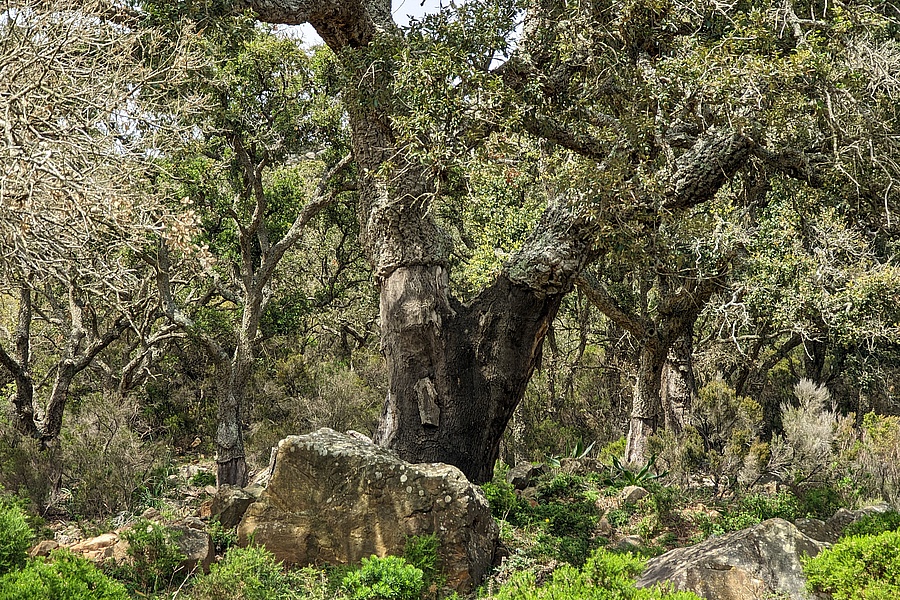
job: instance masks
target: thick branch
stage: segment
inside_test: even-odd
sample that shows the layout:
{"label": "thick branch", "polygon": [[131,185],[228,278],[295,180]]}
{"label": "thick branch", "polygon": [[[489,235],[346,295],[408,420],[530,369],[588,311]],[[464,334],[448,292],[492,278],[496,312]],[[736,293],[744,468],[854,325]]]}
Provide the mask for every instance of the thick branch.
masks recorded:
{"label": "thick branch", "polygon": [[177,306],[172,292],[169,272],[170,266],[170,261],[167,248],[161,243],[157,253],[156,260],[154,265],[156,272],[157,285],[160,295],[161,308],[168,319],[199,340],[207,350],[212,359],[219,365],[227,365],[230,360],[228,354],[220,344],[211,336],[197,329],[196,323]]}
{"label": "thick branch", "polygon": [[335,200],[335,195],[327,193],[327,186],[331,180],[351,163],[353,154],[348,154],[321,177],[314,196],[303,208],[298,214],[291,226],[282,238],[273,245],[269,253],[264,256],[257,278],[258,284],[265,285],[271,277],[274,270],[286,251],[290,249],[299,239],[307,223],[325,207]]}
{"label": "thick branch", "polygon": [[750,138],[731,130],[723,130],[713,127],[700,137],[688,151],[677,161],[675,173],[671,179],[671,187],[664,204],[665,208],[672,210],[690,208],[711,199],[718,191],[746,162],[755,144]]}
{"label": "thick branch", "polygon": [[526,286],[542,296],[567,293],[575,283],[575,278],[598,254],[594,241],[594,227],[591,220],[579,214],[579,208],[562,199],[550,204],[531,234],[522,247],[503,267],[503,274],[512,282]]}
{"label": "thick branch", "polygon": [[390,2],[383,0],[237,0],[236,5],[240,8],[251,8],[262,22],[295,25],[310,23],[330,48],[337,51],[348,47],[352,48],[365,46],[370,42],[378,29],[391,20]]}
{"label": "thick branch", "polygon": [[584,273],[578,277],[577,283],[580,291],[584,293],[590,302],[615,323],[629,332],[637,339],[646,339],[652,326],[644,321],[639,317],[628,312],[617,303],[599,281],[589,273]]}

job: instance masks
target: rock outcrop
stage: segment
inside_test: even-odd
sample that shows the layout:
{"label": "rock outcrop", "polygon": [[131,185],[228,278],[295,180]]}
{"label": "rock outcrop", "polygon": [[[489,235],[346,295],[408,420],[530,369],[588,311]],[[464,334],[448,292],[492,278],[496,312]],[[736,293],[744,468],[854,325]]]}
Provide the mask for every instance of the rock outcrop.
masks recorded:
{"label": "rock outcrop", "polygon": [[490,570],[498,533],[482,491],[469,482],[457,468],[443,464],[409,464],[399,459],[396,455],[365,440],[324,428],[307,435],[289,437],[279,442],[268,486],[257,502],[251,504],[238,528],[239,542],[245,545],[252,536],[253,542],[262,545],[288,564],[353,564],[370,555],[402,554],[409,536],[437,534],[440,541],[438,556],[449,587],[461,592],[471,591]]}
{"label": "rock outcrop", "polygon": [[649,561],[645,571],[637,583],[637,587],[647,587],[657,584],[670,584],[677,590],[692,591],[709,600],[755,600],[772,596],[794,600],[806,600],[810,597],[805,590],[805,581],[800,560],[801,555],[815,556],[828,545],[803,534],[791,523],[782,519],[771,519],[750,528],[711,538],[695,546],[675,549]]}
{"label": "rock outcrop", "polygon": [[[179,549],[186,557],[177,569],[189,572],[198,571],[208,572],[211,565],[215,559],[215,552],[212,539],[201,520],[190,518],[168,525],[168,528],[175,532]],[[102,563],[110,561],[120,565],[132,560],[128,553],[129,544],[121,534],[128,530],[120,529],[115,532],[111,532],[80,541],[74,544],[61,546],[57,543],[42,542],[32,549],[32,556],[45,556],[56,547],[62,547],[93,562]]]}

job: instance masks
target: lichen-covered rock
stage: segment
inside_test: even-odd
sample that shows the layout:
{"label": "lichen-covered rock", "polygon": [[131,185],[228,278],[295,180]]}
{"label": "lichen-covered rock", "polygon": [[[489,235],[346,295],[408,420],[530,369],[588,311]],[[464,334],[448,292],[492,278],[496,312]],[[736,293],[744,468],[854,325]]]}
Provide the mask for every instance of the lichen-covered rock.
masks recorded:
{"label": "lichen-covered rock", "polygon": [[225,485],[221,485],[212,499],[209,508],[211,518],[217,518],[222,526],[229,529],[238,525],[247,509],[256,499],[259,494],[254,495],[242,488]]}
{"label": "lichen-covered rock", "polygon": [[509,470],[506,476],[506,481],[517,490],[523,490],[533,485],[536,479],[547,472],[547,467],[543,464],[532,464],[528,462],[522,462]]}
{"label": "lichen-covered rock", "polygon": [[471,484],[457,468],[443,464],[408,464],[391,452],[360,439],[324,428],[307,435],[289,437],[279,442],[269,484],[258,501],[251,505],[238,528],[239,542],[245,545],[251,537],[288,564],[353,564],[370,555],[402,554],[409,536],[437,534],[440,540],[439,557],[449,587],[467,593],[478,584],[490,568],[498,534],[486,501],[479,488]]}
{"label": "lichen-covered rock", "polygon": [[205,529],[199,528],[195,523],[186,520],[169,526],[173,531],[177,532],[177,543],[180,551],[185,555],[185,559],[180,566],[180,570],[191,572],[197,571],[208,572],[215,558],[215,550],[211,536]]}
{"label": "lichen-covered rock", "polygon": [[771,519],[752,527],[709,539],[695,546],[675,549],[649,561],[645,571],[637,583],[637,587],[647,587],[660,583],[669,583],[677,590],[691,591],[709,600],[756,600],[772,595],[793,600],[807,600],[809,596],[805,589],[805,581],[800,560],[801,555],[815,556],[828,545],[807,537],[792,524],[782,519]]}

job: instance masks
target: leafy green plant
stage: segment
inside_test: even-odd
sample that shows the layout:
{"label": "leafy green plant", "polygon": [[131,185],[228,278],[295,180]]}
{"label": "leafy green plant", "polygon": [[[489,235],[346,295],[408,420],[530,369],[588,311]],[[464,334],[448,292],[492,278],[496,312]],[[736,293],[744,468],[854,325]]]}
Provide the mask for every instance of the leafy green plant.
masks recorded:
{"label": "leafy green plant", "polygon": [[293,600],[325,598],[327,583],[321,573],[313,569],[305,569],[295,572],[285,572],[281,565],[270,552],[261,547],[249,547],[245,548],[231,547],[220,562],[212,566],[208,574],[201,574],[194,580],[190,597],[194,600]]}
{"label": "leafy green plant", "polygon": [[237,533],[235,527],[227,528],[222,525],[218,518],[214,518],[209,522],[208,531],[212,539],[216,554],[221,555],[237,543]]}
{"label": "leafy green plant", "polygon": [[636,512],[637,508],[635,505],[625,504],[622,507],[609,511],[606,516],[608,521],[612,527],[619,528],[625,525],[629,522],[632,515]]}
{"label": "leafy green plant", "polygon": [[32,530],[28,523],[26,514],[20,505],[10,500],[0,500],[0,575],[21,567],[25,564],[27,557],[27,551],[33,539],[34,535]]}
{"label": "leafy green plant", "polygon": [[440,541],[436,534],[418,536],[412,536],[407,539],[403,555],[404,559],[411,565],[423,571],[423,581],[425,588],[435,583],[439,584],[440,572],[440,564],[437,552],[439,547]]}
{"label": "leafy green plant", "polygon": [[519,500],[516,495],[513,487],[501,478],[495,477],[493,481],[483,484],[482,489],[495,518],[500,519],[509,520],[510,515],[515,515],[518,509]]}
{"label": "leafy green plant", "polygon": [[804,560],[803,568],[807,578],[808,588],[812,591],[829,594],[833,600],[852,600],[861,599],[888,600],[900,594],[900,554],[896,551],[900,544],[900,531],[888,531],[875,536],[853,536],[842,539],[830,549],[825,550],[815,557]]}
{"label": "leafy green plant", "polygon": [[613,456],[611,460],[611,473],[608,484],[626,486],[630,485],[641,486],[645,486],[651,482],[655,481],[668,475],[668,471],[664,471],[660,473],[655,470],[657,458],[655,454],[650,456],[648,462],[643,466],[637,469],[632,469],[622,464],[619,458]]}
{"label": "leafy green plant", "polygon": [[38,559],[30,560],[23,569],[8,573],[0,578],[0,600],[129,600],[124,585],[109,578],[91,563],[64,550],[57,550],[50,554],[49,560]]}
{"label": "leafy green plant", "polygon": [[715,520],[704,518],[700,519],[698,525],[705,535],[719,535],[726,532],[735,531],[750,527],[770,518],[782,518],[788,520],[794,520],[801,515],[798,499],[789,492],[782,492],[773,496],[761,494],[754,494],[742,497],[736,507],[729,510],[725,510],[719,518]]}
{"label": "leafy green plant", "polygon": [[561,465],[561,460],[564,458],[568,458],[578,460],[588,457],[594,448],[596,442],[592,442],[585,447],[583,440],[579,439],[565,454],[555,454],[547,457],[547,462],[553,467],[558,469]]}
{"label": "leafy green plant", "polygon": [[190,479],[190,484],[197,487],[213,486],[216,485],[216,475],[210,471],[201,470],[194,474]]}
{"label": "leafy green plant", "polygon": [[181,583],[190,575],[181,565],[187,559],[177,543],[182,533],[141,518],[131,529],[122,533],[122,537],[129,543],[127,553],[130,560],[122,565],[109,568],[111,574],[132,589],[146,593],[159,591]]}
{"label": "leafy green plant", "polygon": [[529,571],[522,571],[514,574],[508,582],[501,587],[496,596],[496,600],[623,600],[627,599],[643,600],[658,599],[681,600],[698,600],[697,596],[689,592],[668,592],[659,588],[650,588],[638,589],[634,587],[634,579],[643,570],[643,561],[630,554],[616,554],[601,549],[593,552],[581,570],[567,564],[555,570],[550,581],[541,586],[537,585],[534,573]]}
{"label": "leafy green plant", "polygon": [[389,556],[381,558],[373,555],[369,558],[362,560],[360,568],[350,572],[342,579],[342,586],[351,600],[418,600],[424,588],[424,576],[422,570],[408,563],[403,557]]}
{"label": "leafy green plant", "polygon": [[842,533],[842,537],[878,535],[885,532],[900,530],[900,513],[892,510],[884,513],[879,513],[867,515],[861,518],[847,526]]}

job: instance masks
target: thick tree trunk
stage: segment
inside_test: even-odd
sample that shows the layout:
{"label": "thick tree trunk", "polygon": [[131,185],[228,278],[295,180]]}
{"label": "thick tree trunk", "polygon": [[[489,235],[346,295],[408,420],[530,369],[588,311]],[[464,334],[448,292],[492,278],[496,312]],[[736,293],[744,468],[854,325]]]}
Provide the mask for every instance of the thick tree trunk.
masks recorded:
{"label": "thick tree trunk", "polygon": [[234,359],[225,368],[229,371],[220,378],[218,393],[217,428],[215,443],[216,447],[217,477],[217,485],[227,484],[233,486],[242,487],[247,484],[248,474],[243,436],[242,418],[244,398],[249,380],[252,373],[252,358],[236,349]]}
{"label": "thick tree trunk", "polygon": [[692,362],[692,332],[688,330],[682,333],[673,343],[668,352],[667,358],[663,368],[662,377],[661,399],[665,412],[665,428],[679,434],[690,420],[694,397],[697,391]]}
{"label": "thick tree trunk", "polygon": [[663,423],[664,414],[660,394],[661,376],[666,354],[665,346],[654,340],[648,340],[641,351],[633,397],[632,414],[626,443],[625,464],[636,465],[647,462],[649,439]]}
{"label": "thick tree trunk", "polygon": [[561,295],[540,296],[527,287],[503,277],[468,308],[449,300],[447,272],[439,266],[397,269],[383,284],[381,306],[384,350],[390,374],[390,389],[376,438],[377,442],[393,448],[404,458],[418,462],[447,462],[460,468],[471,481],[482,482],[490,480],[499,451],[500,440],[515,409],[522,398],[541,351],[543,338],[558,308]]}

